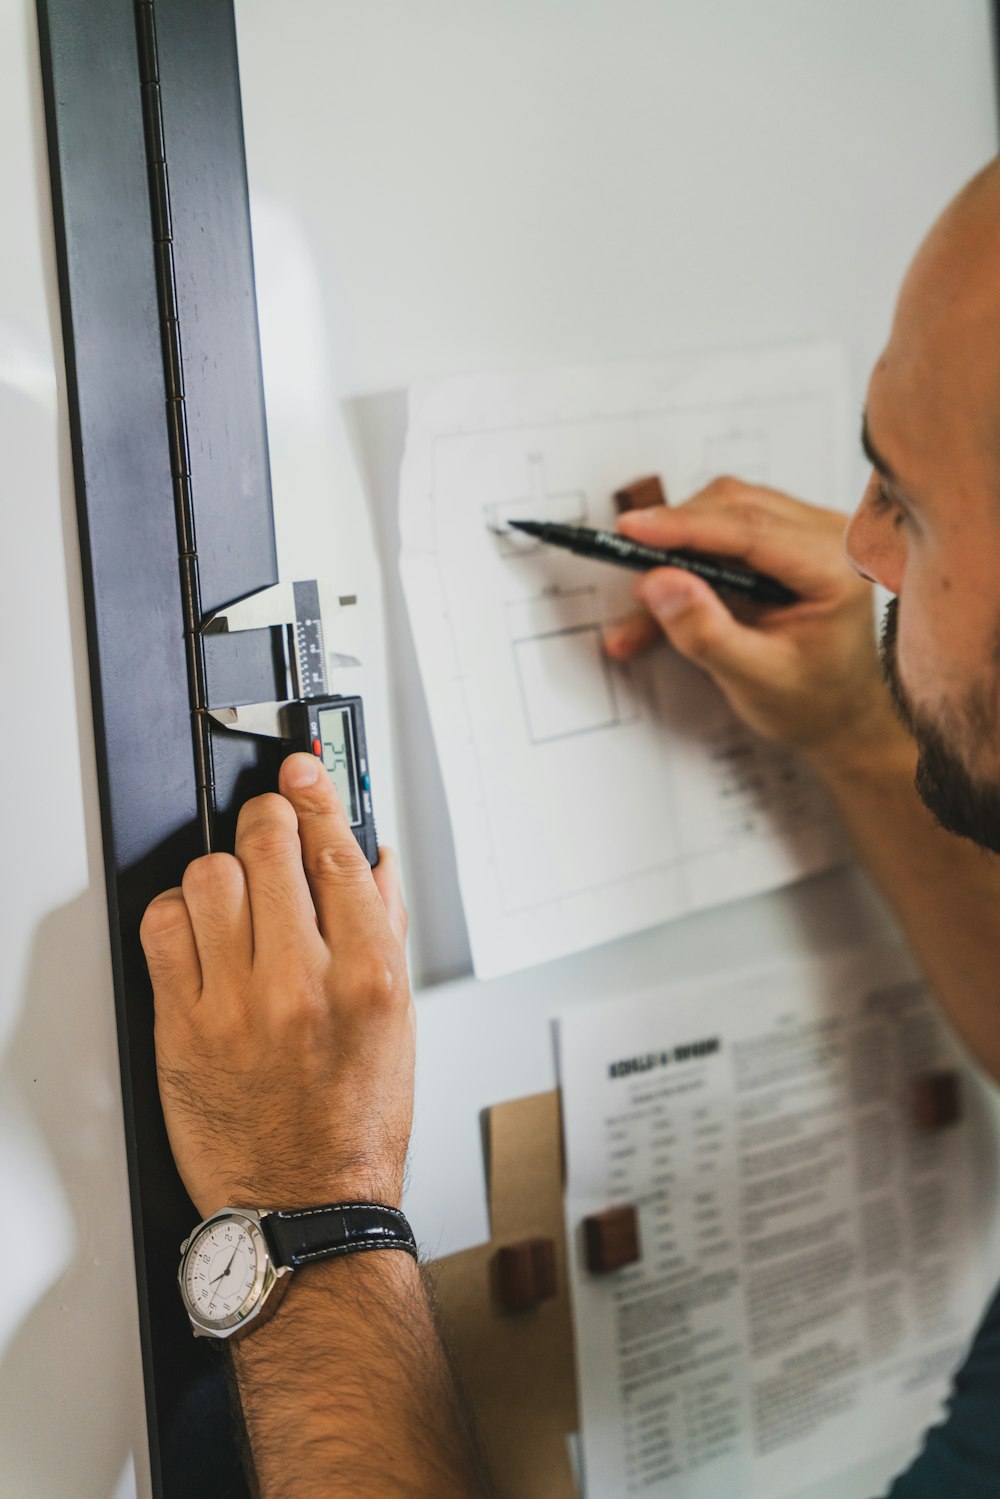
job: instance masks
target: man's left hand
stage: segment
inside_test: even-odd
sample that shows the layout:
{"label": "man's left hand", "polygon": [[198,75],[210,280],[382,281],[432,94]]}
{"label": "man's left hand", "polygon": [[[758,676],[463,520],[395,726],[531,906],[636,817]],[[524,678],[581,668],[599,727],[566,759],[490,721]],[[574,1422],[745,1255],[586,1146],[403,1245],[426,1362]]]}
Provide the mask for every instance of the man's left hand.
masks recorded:
{"label": "man's left hand", "polygon": [[374,873],[361,853],[324,767],[312,755],[296,754],[281,766],[280,795],[257,796],[239,812],[235,856],[214,853],[191,863],[180,887],[151,902],[140,930],[154,989],[157,1072],[170,1143],[187,1191],[204,1217],[226,1206],[284,1208],[363,1198],[399,1206],[412,1117],[414,1021],[403,950],[406,918],[394,857],[384,849]]}

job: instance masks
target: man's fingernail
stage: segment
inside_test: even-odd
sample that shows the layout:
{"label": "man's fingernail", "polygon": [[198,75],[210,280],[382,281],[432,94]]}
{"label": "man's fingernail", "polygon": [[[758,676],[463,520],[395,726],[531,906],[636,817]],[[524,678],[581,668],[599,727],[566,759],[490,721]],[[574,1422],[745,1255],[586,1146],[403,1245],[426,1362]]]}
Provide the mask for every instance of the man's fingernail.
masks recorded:
{"label": "man's fingernail", "polygon": [[285,763],[284,779],[287,785],[294,788],[302,788],[314,784],[317,780],[320,772],[323,768],[319,759],[315,756],[304,753],[300,753],[290,756]]}
{"label": "man's fingernail", "polygon": [[659,579],[649,578],[642,590],[642,596],[647,606],[659,619],[672,620],[684,612],[690,606],[690,597],[683,585],[679,587],[670,579]]}

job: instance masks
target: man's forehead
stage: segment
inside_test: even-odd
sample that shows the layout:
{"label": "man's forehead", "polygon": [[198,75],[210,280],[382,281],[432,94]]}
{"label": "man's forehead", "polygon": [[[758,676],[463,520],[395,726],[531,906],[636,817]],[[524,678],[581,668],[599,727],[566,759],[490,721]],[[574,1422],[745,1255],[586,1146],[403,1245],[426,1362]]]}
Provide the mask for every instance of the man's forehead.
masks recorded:
{"label": "man's forehead", "polygon": [[1000,181],[988,204],[953,204],[933,229],[916,256],[901,291],[889,341],[870,379],[863,443],[874,465],[913,495],[937,491],[960,480],[970,488],[987,484],[1000,492]]}
{"label": "man's forehead", "polygon": [[913,324],[925,330],[948,329],[980,318],[1000,320],[1000,157],[969,182],[946,207],[922,241],[905,276],[898,301],[895,324]]}

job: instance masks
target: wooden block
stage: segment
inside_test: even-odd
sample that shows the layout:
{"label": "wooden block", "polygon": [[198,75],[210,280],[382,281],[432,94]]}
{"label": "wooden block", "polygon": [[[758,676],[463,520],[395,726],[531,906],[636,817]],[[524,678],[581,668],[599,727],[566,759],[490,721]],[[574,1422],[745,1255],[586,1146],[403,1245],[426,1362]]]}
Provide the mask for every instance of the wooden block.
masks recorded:
{"label": "wooden block", "polygon": [[497,1294],[504,1310],[515,1313],[530,1310],[543,1301],[555,1297],[557,1288],[555,1242],[549,1238],[535,1238],[499,1248],[494,1258]]}
{"label": "wooden block", "polygon": [[667,497],[659,477],[654,475],[640,478],[617,490],[613,497],[617,513],[621,514],[631,510],[647,508],[668,503]]}
{"label": "wooden block", "polygon": [[917,1128],[924,1132],[935,1132],[960,1122],[962,1112],[960,1077],[957,1072],[949,1070],[926,1073],[916,1078],[913,1087],[913,1116]]}
{"label": "wooden block", "polygon": [[583,1219],[587,1268],[594,1274],[609,1273],[641,1259],[638,1212],[634,1205],[625,1205],[600,1212]]}

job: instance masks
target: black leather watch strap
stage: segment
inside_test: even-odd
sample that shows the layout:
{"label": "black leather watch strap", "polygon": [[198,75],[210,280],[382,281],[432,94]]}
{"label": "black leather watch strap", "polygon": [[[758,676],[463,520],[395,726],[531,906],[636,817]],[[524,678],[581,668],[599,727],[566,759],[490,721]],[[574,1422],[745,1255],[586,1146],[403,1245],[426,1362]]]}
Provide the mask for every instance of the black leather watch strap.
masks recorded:
{"label": "black leather watch strap", "polygon": [[398,1249],[417,1257],[416,1241],[406,1218],[400,1211],[384,1205],[368,1203],[339,1203],[305,1209],[271,1211],[262,1217],[261,1227],[276,1266],[297,1267],[313,1261],[377,1249]]}

